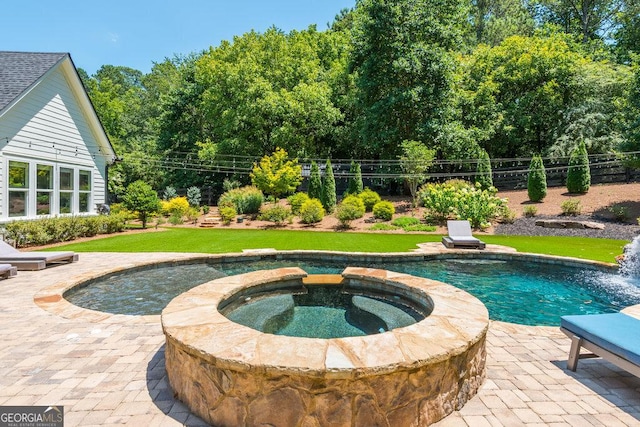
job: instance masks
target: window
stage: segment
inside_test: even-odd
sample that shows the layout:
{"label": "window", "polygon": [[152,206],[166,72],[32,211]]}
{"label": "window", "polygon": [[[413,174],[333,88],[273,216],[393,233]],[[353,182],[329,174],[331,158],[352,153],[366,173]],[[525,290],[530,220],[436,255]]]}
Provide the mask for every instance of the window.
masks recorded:
{"label": "window", "polygon": [[29,164],[25,162],[9,161],[9,187],[8,200],[9,204],[8,211],[10,217],[27,216],[28,209],[29,175]]}
{"label": "window", "polygon": [[37,175],[36,212],[37,215],[46,215],[51,213],[51,207],[53,195],[53,183],[54,177],[53,166],[49,165],[43,165],[37,164]]}
{"label": "window", "polygon": [[89,212],[90,207],[91,203],[91,171],[83,170],[79,170],[79,212]]}
{"label": "window", "polygon": [[74,169],[61,167],[59,171],[59,213],[63,214],[66,213],[73,213],[74,174]]}

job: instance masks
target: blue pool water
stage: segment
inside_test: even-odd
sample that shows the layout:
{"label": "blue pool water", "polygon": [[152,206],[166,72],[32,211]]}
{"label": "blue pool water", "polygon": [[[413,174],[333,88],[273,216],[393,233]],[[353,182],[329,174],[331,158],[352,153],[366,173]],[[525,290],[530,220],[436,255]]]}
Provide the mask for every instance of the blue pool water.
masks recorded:
{"label": "blue pool water", "polygon": [[[640,286],[636,280],[613,273],[534,262],[467,259],[449,259],[417,262],[367,263],[366,267],[380,268],[438,280],[464,289],[478,298],[487,306],[491,319],[526,325],[560,325],[560,316],[568,314],[585,314],[615,312],[627,306],[640,303]],[[172,298],[199,284],[221,277],[258,270],[292,266],[298,266],[310,274],[339,273],[349,265],[357,267],[358,263],[339,263],[265,260],[252,262],[227,263],[219,265],[197,264],[156,268],[149,270],[119,274],[70,292],[64,298],[81,307],[114,313],[131,314],[159,314]]]}

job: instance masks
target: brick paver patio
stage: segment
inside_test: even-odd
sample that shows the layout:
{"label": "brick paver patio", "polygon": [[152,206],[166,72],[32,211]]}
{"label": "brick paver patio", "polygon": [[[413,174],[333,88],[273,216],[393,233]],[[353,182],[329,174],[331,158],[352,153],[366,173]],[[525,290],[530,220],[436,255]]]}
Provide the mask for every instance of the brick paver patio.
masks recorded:
{"label": "brick paver patio", "polygon": [[[125,267],[138,263],[190,257],[186,254],[139,253],[135,254],[115,254],[81,253],[79,262],[36,272],[21,271],[16,278],[0,280],[0,405],[65,405],[65,426],[139,425],[144,426],[204,425],[184,405],[175,400],[166,380],[164,364],[164,340],[158,316],[140,317],[109,315],[71,308],[45,310],[34,302],[34,297],[44,288],[69,282],[120,266]],[[557,328],[521,326],[492,321],[488,335],[487,352],[487,379],[480,392],[462,409],[438,423],[439,427],[452,426],[640,426],[640,380],[600,359],[582,361],[576,374],[564,369],[570,341]]]}

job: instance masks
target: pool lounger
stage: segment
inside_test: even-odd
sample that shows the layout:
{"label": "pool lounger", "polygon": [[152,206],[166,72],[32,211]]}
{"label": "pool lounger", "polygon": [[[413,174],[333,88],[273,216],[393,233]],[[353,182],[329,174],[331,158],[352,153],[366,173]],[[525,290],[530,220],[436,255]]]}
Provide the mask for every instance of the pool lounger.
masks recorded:
{"label": "pool lounger", "polygon": [[[567,364],[567,368],[572,371],[576,371],[579,358],[601,357],[634,375],[640,377],[640,319],[621,313],[610,313],[608,314],[580,315],[562,316],[560,330],[572,340]],[[590,351],[594,354],[580,354],[581,347]]]}
{"label": "pool lounger", "polygon": [[50,265],[74,262],[78,260],[78,255],[72,251],[56,252],[40,252],[36,251],[30,252],[21,252],[5,242],[0,241],[0,263],[10,264],[14,266],[19,270],[40,270],[45,268]]}
{"label": "pool lounger", "polygon": [[453,220],[451,221],[447,221],[447,225],[449,236],[442,237],[442,244],[448,248],[463,248],[484,249],[486,246],[484,242],[472,236],[471,227],[469,221],[463,220]]}
{"label": "pool lounger", "polygon": [[4,279],[9,278],[16,276],[17,272],[17,267],[13,266],[10,264],[0,264],[0,278]]}

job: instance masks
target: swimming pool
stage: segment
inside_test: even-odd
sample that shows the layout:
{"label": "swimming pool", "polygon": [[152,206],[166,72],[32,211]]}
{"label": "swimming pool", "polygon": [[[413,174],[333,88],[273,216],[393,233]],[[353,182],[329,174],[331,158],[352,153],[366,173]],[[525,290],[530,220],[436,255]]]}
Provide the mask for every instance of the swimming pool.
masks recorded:
{"label": "swimming pool", "polygon": [[561,315],[615,312],[632,304],[640,304],[640,287],[637,280],[622,276],[615,272],[600,270],[586,264],[568,266],[555,263],[537,261],[532,258],[493,257],[489,259],[464,257],[441,259],[408,258],[407,262],[396,259],[363,260],[355,258],[328,256],[326,260],[319,261],[315,258],[278,255],[228,262],[212,259],[177,265],[155,265],[148,269],[121,272],[93,280],[85,286],[76,287],[64,294],[65,298],[80,307],[112,313],[136,315],[158,314],[176,296],[198,285],[220,277],[258,270],[298,266],[310,274],[339,273],[347,266],[361,266],[385,269],[438,280],[461,288],[480,299],[488,308],[491,319],[520,324],[557,326]]}

